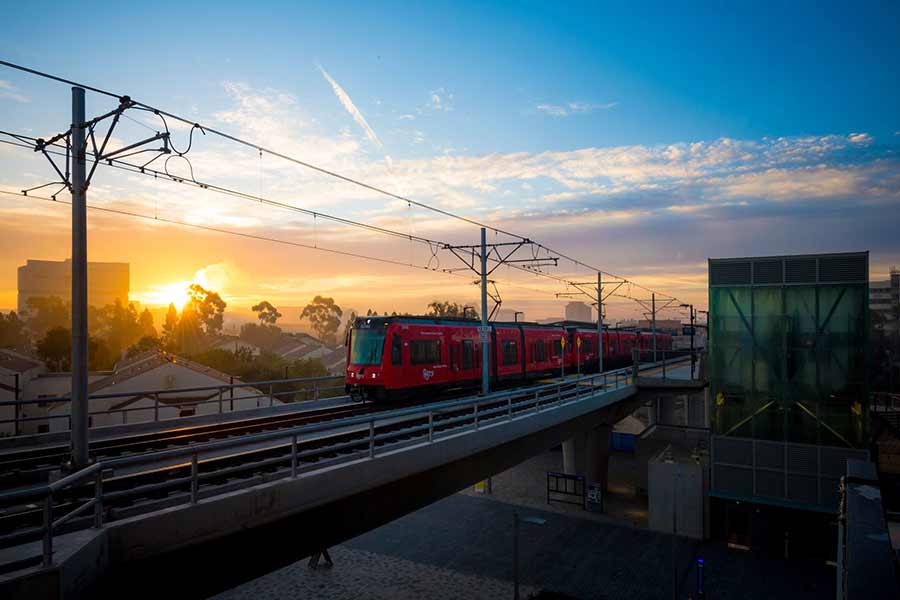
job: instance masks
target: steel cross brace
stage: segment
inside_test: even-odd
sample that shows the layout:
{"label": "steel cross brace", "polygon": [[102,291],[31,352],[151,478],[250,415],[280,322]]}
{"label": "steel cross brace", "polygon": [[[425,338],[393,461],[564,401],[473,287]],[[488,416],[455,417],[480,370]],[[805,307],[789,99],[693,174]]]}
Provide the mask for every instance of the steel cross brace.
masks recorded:
{"label": "steel cross brace", "polygon": [[[163,147],[158,149],[147,149],[125,155],[129,156],[145,151],[169,154],[169,133],[160,133],[145,139],[110,152],[105,151],[122,114],[136,104],[127,96],[123,96],[117,108],[83,123],[73,124],[70,128],[47,139],[39,138],[34,142],[34,151],[42,153],[60,178],[60,182],[53,182],[21,191],[26,195],[30,191],[58,183],[62,183],[62,188],[53,194],[52,198],[63,189],[73,190],[70,178],[70,164],[75,156],[88,153],[88,139],[91,145],[90,153],[93,163],[85,179],[84,185],[85,191],[89,186],[97,166],[102,161],[109,161],[125,152],[135,149],[158,140],[163,140]],[[48,147],[61,147],[60,140],[65,140],[65,170],[63,171],[48,151]],[[88,133],[82,148],[73,148],[71,142],[72,131],[75,127],[87,129]],[[110,117],[112,120],[99,147],[95,135],[95,129],[98,124]]]}

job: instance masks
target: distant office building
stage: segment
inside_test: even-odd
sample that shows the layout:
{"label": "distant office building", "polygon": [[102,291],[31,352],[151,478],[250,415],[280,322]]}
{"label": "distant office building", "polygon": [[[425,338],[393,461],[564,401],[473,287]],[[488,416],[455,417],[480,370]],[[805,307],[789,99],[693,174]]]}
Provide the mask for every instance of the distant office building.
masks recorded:
{"label": "distant office building", "polygon": [[873,318],[878,320],[874,325],[879,329],[896,332],[900,327],[900,288],[900,269],[892,267],[890,271],[890,278],[887,280],[870,282],[869,307],[875,314]]}
{"label": "distant office building", "polygon": [[592,322],[592,314],[591,307],[583,302],[573,301],[567,304],[565,308],[565,320],[573,321]]}
{"label": "distant office building", "polygon": [[[28,299],[32,297],[44,297],[57,296],[66,301],[71,301],[71,260],[57,261],[33,260],[29,259],[25,265],[18,268],[18,312],[26,312]],[[88,262],[88,304],[99,307],[114,303],[117,298],[124,304],[128,303],[130,276],[128,263]]]}
{"label": "distant office building", "polygon": [[829,528],[839,504],[839,480],[846,472],[847,458],[867,459],[869,403],[867,349],[869,333],[868,252],[834,254],[709,260],[709,327],[708,364],[711,440],[711,523],[714,534],[740,546],[792,547],[796,554],[834,547],[834,531]]}

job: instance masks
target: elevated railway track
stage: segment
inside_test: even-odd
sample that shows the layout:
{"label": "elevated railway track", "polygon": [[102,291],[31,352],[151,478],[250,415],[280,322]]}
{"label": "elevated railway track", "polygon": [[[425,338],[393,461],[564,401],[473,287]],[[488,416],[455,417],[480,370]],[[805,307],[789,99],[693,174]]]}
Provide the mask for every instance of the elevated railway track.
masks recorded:
{"label": "elevated railway track", "polygon": [[[46,485],[8,491],[0,496],[0,548],[43,540],[42,560],[46,561],[53,536],[199,500],[335,464],[475,428],[556,406],[603,388],[618,388],[629,383],[629,368],[592,376],[560,378],[537,385],[515,388],[484,398],[446,399],[436,403],[400,405],[352,404],[200,428],[169,431],[105,440],[92,449],[95,459],[93,466]],[[22,458],[34,465],[43,458],[35,448]],[[642,377],[661,371],[663,367],[654,364],[641,369]],[[58,445],[43,457],[61,455]]]}

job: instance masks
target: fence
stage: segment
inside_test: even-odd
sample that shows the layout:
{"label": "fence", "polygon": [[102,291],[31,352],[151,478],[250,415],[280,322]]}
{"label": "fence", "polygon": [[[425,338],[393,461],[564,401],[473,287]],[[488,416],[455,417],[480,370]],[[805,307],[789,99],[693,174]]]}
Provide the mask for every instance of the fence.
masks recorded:
{"label": "fence", "polygon": [[[343,395],[344,385],[342,375],[307,378],[293,378],[252,382],[242,382],[205,386],[118,392],[89,395],[89,405],[106,404],[105,409],[89,410],[90,427],[104,425],[166,420],[183,416],[182,411],[191,410],[196,414],[232,412],[268,405],[273,406],[275,401],[286,402],[312,400]],[[15,401],[0,401],[0,407],[14,406],[14,418],[0,420],[0,431],[9,428],[14,435],[55,430],[67,430],[71,429],[71,396],[54,397]],[[30,405],[46,413],[34,416],[21,416],[22,410]],[[120,419],[118,423],[100,423],[100,416],[109,422],[114,416]],[[64,422],[64,429],[55,426]],[[62,414],[50,414],[51,409]]]}

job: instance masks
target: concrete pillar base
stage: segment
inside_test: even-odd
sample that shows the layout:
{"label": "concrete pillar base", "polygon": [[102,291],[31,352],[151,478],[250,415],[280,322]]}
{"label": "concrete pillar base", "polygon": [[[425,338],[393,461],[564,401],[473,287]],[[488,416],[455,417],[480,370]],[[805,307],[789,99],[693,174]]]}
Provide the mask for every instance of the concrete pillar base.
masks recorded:
{"label": "concrete pillar base", "polygon": [[605,492],[607,488],[610,440],[612,428],[610,425],[603,425],[584,433],[563,442],[563,471],[568,474],[583,475],[588,483],[600,483]]}

